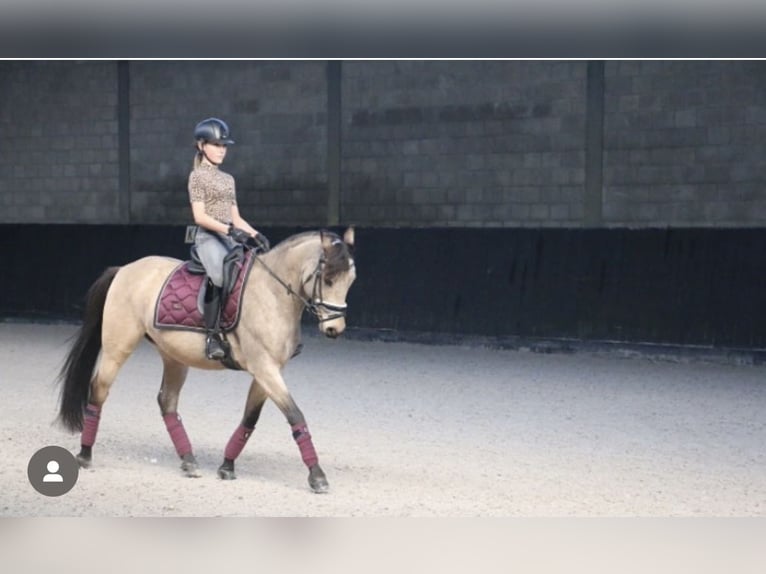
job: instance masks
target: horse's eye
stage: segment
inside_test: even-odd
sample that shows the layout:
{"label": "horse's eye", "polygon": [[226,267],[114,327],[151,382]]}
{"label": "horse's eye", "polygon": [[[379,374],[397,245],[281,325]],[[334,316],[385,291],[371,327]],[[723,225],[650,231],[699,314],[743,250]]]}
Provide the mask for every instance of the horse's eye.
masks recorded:
{"label": "horse's eye", "polygon": [[333,285],[333,281],[329,279],[325,279],[325,284],[329,287],[331,287]]}

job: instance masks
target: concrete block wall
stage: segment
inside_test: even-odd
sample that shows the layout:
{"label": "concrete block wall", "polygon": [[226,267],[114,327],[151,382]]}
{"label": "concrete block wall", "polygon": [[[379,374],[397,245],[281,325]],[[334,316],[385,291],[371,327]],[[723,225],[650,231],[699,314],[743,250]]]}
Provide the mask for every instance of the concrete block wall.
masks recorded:
{"label": "concrete block wall", "polygon": [[[192,131],[196,121],[215,114],[230,122],[236,142],[224,167],[236,177],[242,212],[257,226],[319,226],[328,224],[330,202],[337,196],[340,225],[429,227],[763,227],[766,214],[766,62],[755,61],[608,61],[602,66],[603,107],[594,106],[587,61],[347,61],[341,63],[339,142],[330,143],[328,62],[316,61],[0,61],[0,222],[181,224],[191,219],[185,185],[193,156]],[[603,141],[586,141],[594,116],[603,119]],[[340,160],[335,168],[328,151],[339,149]]]}
{"label": "concrete block wall", "polygon": [[458,61],[344,62],[343,66],[342,216],[369,225],[498,227],[578,225],[583,216],[585,101],[586,66],[584,62]]}
{"label": "concrete block wall", "polygon": [[766,222],[766,63],[757,61],[616,61],[605,63],[604,164],[603,210],[605,224],[615,226],[763,226]]}
{"label": "concrete block wall", "polygon": [[221,168],[235,176],[240,212],[254,224],[310,225],[323,220],[327,202],[325,66],[323,62],[287,62],[212,61],[208,62],[130,62],[130,148],[132,221],[144,223],[175,223],[188,221],[190,217],[187,182],[194,155],[193,128],[198,121],[213,116],[223,118],[229,125],[235,142]]}
{"label": "concrete block wall", "polygon": [[0,222],[79,222],[116,221],[119,216],[118,175],[118,137],[116,77],[116,65],[112,62],[35,62],[20,61],[0,63]]}

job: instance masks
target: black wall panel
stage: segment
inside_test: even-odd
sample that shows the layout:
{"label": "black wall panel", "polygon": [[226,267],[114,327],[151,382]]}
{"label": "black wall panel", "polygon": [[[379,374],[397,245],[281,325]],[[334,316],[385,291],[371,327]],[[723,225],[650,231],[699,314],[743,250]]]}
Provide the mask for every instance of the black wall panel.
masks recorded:
{"label": "black wall panel", "polygon": [[[766,229],[685,229],[399,229],[359,228],[356,233],[358,278],[349,295],[349,326],[375,330],[497,337],[519,337],[672,344],[754,349],[766,347]],[[184,226],[72,225],[0,225],[0,253],[2,257],[2,295],[0,299],[0,317],[59,319],[78,319],[86,290],[106,266],[123,264],[144,255],[157,254],[185,258],[189,247],[183,243]],[[304,228],[263,228],[273,244]]]}

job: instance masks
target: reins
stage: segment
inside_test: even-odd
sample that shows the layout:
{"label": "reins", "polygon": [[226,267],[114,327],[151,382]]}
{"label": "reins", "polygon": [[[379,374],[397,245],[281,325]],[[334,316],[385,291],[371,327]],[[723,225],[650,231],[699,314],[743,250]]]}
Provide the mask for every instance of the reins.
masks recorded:
{"label": "reins", "polygon": [[[313,272],[301,285],[306,285],[313,276],[314,282],[312,289],[311,301],[297,292],[287,283],[282,279],[256,254],[254,257],[277,282],[286,289],[287,294],[293,296],[301,302],[304,308],[316,317],[319,323],[345,317],[346,313],[347,305],[343,304],[329,303],[324,301],[322,294],[321,276],[326,260],[324,253],[322,253]],[[322,308],[333,313],[326,317],[322,317],[320,309]]]}

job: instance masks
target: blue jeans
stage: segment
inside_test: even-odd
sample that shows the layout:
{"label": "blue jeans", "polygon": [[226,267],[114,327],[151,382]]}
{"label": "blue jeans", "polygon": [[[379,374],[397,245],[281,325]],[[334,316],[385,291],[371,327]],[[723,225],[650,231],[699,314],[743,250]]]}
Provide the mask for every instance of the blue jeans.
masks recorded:
{"label": "blue jeans", "polygon": [[221,287],[223,283],[223,262],[224,258],[237,244],[234,240],[229,237],[198,227],[195,239],[195,243],[198,255],[210,279],[216,286]]}

